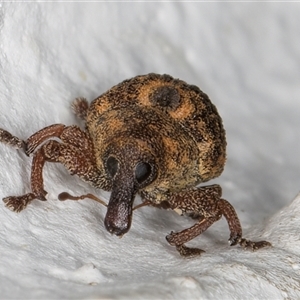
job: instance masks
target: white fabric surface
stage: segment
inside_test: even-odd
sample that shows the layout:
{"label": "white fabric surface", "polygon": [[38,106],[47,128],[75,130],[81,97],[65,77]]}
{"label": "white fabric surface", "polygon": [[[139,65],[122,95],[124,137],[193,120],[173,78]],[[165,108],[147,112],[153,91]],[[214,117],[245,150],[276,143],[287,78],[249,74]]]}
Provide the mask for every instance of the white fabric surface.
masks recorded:
{"label": "white fabric surface", "polygon": [[[90,192],[108,200],[109,194],[93,189],[77,178],[69,176],[62,166],[47,164],[44,174],[46,189],[49,193],[47,202],[35,201],[19,214],[11,212],[0,202],[0,299],[58,299],[62,298],[133,299],[300,299],[300,196],[291,201],[299,191],[300,66],[299,20],[300,6],[296,3],[92,3],[34,3],[0,3],[0,126],[24,139],[39,129],[54,123],[78,124],[69,107],[74,97],[83,96],[91,100],[122,80],[149,72],[166,73],[198,86],[209,95],[221,114],[227,131],[228,157],[226,168],[222,176],[210,183],[219,183],[223,188],[224,197],[234,205],[241,220],[246,237],[257,239],[268,239],[274,246],[254,253],[226,245],[229,234],[226,221],[220,221],[191,243],[207,251],[201,257],[188,260],[180,257],[176,250],[167,244],[165,237],[171,230],[179,230],[191,226],[191,221],[173,213],[152,208],[143,208],[135,212],[131,231],[121,239],[109,235],[103,224],[105,208],[89,200],[79,202],[58,202],[57,195],[64,190],[76,195]],[[21,153],[0,143],[0,198],[10,195],[20,195],[29,191],[30,159]]]}

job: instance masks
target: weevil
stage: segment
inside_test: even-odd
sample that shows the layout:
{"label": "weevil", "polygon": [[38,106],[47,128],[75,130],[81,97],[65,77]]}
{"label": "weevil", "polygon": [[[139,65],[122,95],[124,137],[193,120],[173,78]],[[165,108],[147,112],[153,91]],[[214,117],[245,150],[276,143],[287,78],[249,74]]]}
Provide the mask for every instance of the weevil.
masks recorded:
{"label": "weevil", "polygon": [[[201,254],[203,250],[186,246],[188,242],[202,233],[223,216],[227,220],[230,232],[229,245],[239,244],[243,247],[255,250],[272,244],[266,241],[253,242],[242,237],[242,228],[238,217],[232,205],[222,197],[221,187],[217,185],[197,186],[219,176],[223,171],[226,159],[226,140],[222,120],[216,108],[205,93],[195,86],[167,75],[160,75],[151,73],[126,80],[116,85],[90,103],[84,98],[77,98],[72,105],[74,113],[85,122],[85,129],[75,126],[66,126],[62,124],[51,125],[35,133],[24,141],[4,130],[0,130],[0,141],[25,150],[26,155],[32,155],[31,184],[31,192],[21,196],[11,196],[3,199],[7,207],[16,212],[20,212],[35,199],[45,201],[47,193],[44,189],[43,180],[43,167],[46,162],[62,163],[71,175],[76,175],[93,186],[111,192],[108,204],[95,196],[89,194],[76,197],[63,193],[58,196],[60,200],[78,200],[88,197],[107,206],[104,222],[107,231],[114,235],[121,236],[128,232],[131,226],[133,210],[142,206],[150,206],[172,210],[181,215],[187,215],[196,220],[194,225],[179,232],[172,232],[166,236],[168,243],[176,248],[182,256],[191,257]],[[141,196],[142,204],[132,208],[136,194]]]}

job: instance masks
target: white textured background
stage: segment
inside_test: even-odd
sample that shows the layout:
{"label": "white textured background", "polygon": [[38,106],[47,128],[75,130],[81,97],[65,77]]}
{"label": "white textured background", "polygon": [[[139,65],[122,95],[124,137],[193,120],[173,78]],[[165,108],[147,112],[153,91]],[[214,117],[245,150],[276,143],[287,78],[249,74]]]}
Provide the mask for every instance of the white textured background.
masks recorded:
{"label": "white textured background", "polygon": [[[180,230],[191,225],[191,221],[166,211],[144,208],[135,212],[131,231],[121,239],[108,235],[103,225],[105,209],[93,201],[73,202],[58,202],[57,195],[64,190],[78,195],[90,192],[107,199],[109,195],[91,188],[76,178],[70,176],[60,165],[47,165],[44,173],[49,202],[36,201],[20,214],[13,213],[0,204],[0,299],[57,299],[61,298],[134,299],[243,299],[300,299],[300,196],[293,201],[300,189],[299,129],[300,125],[300,45],[299,41],[300,3],[175,3],[0,3],[0,126],[25,139],[34,132],[53,123],[76,124],[76,120],[69,109],[71,101],[78,96],[84,96],[91,100],[112,86],[127,78],[151,72],[166,73],[197,85],[210,96],[223,118],[228,139],[228,162],[223,176],[213,181],[222,185],[225,197],[234,205],[241,219],[246,236],[255,239],[268,239],[274,247],[253,253],[226,244],[229,234],[225,220],[221,221],[191,243],[207,251],[202,257],[188,260],[182,258],[164,239],[171,230]],[[10,195],[20,195],[29,191],[30,160],[24,154],[0,144],[0,198]]]}

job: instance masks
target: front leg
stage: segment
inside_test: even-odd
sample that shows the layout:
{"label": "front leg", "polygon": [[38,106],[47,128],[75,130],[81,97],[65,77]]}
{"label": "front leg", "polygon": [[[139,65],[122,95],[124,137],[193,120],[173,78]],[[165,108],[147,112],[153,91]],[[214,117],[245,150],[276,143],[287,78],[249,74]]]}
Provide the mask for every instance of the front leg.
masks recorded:
{"label": "front leg", "polygon": [[31,172],[31,188],[32,192],[21,196],[10,196],[2,199],[3,201],[9,209],[13,211],[18,212],[22,211],[32,200],[37,199],[44,201],[46,201],[46,197],[47,193],[43,188],[43,180],[42,171],[46,160],[45,159],[42,149],[39,149],[33,156]]}
{"label": "front leg", "polygon": [[177,249],[182,256],[188,257],[192,257],[200,254],[205,251],[200,249],[187,247],[185,244],[208,229],[212,224],[220,219],[223,215],[227,221],[229,226],[230,232],[229,244],[232,246],[238,244],[245,248],[249,248],[255,250],[271,245],[270,243],[265,241],[253,242],[242,238],[242,228],[237,215],[232,205],[227,201],[221,198],[221,188],[217,185],[213,185],[191,190],[184,191],[172,195],[168,201],[172,209],[183,214],[198,214],[203,216],[196,224],[191,227],[180,232],[175,233],[171,232],[166,238],[170,245],[176,246]]}
{"label": "front leg", "polygon": [[[96,167],[94,159],[94,154],[91,142],[86,133],[82,131],[76,126],[67,127],[63,125],[57,124],[45,128],[30,137],[27,141],[27,150],[30,149],[30,152],[34,151],[31,173],[31,192],[22,196],[11,196],[3,199],[7,207],[14,211],[19,212],[25,208],[34,199],[44,200],[47,193],[44,189],[43,184],[43,169],[45,162],[51,162],[60,163],[64,165],[71,175],[77,175],[82,179],[98,187],[104,187],[105,180]],[[61,139],[62,143],[53,140],[47,141],[45,140],[51,137],[58,137]]]}

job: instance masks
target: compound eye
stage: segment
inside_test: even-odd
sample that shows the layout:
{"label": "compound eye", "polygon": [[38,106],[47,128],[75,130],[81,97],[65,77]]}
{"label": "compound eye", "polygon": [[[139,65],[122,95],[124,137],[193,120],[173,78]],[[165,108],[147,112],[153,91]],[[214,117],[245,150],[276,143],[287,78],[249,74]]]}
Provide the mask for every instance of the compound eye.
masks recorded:
{"label": "compound eye", "polygon": [[106,163],[107,169],[108,172],[111,177],[113,178],[117,172],[119,164],[117,159],[116,158],[111,156],[111,157],[108,158]]}
{"label": "compound eye", "polygon": [[150,176],[152,172],[152,169],[149,163],[141,162],[139,163],[138,163],[136,167],[135,174],[136,180],[140,183],[144,182]]}

